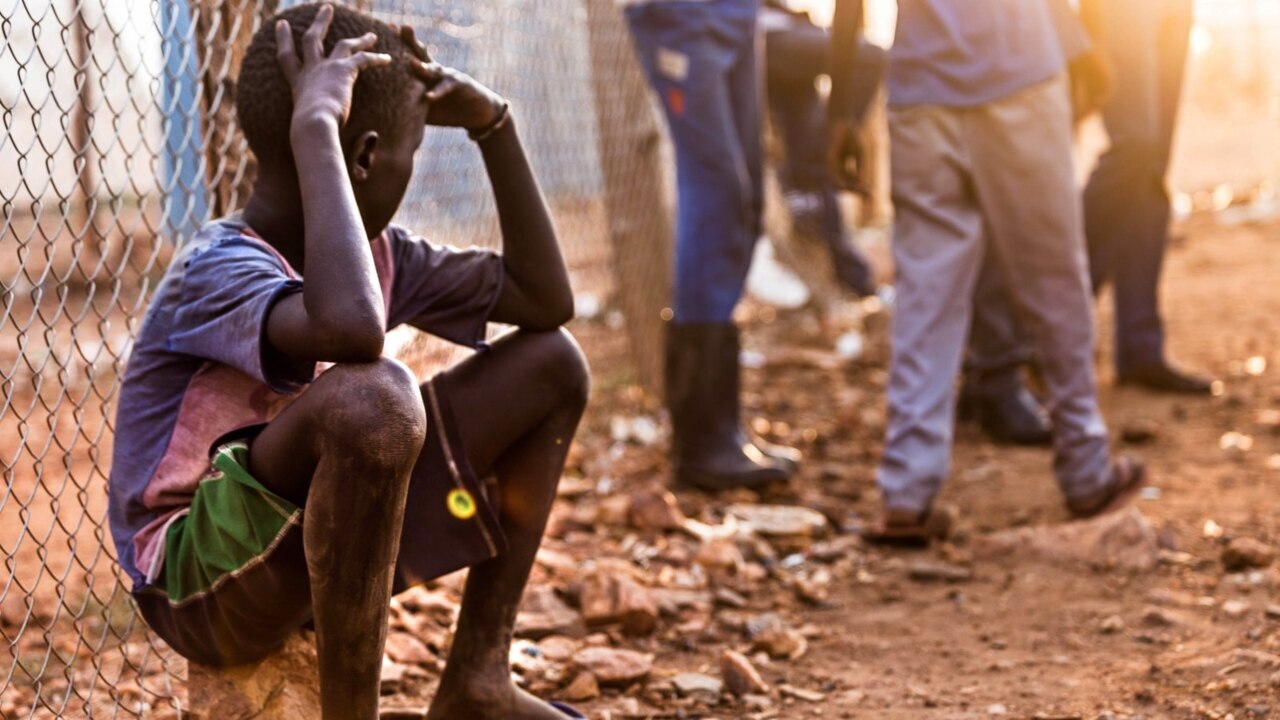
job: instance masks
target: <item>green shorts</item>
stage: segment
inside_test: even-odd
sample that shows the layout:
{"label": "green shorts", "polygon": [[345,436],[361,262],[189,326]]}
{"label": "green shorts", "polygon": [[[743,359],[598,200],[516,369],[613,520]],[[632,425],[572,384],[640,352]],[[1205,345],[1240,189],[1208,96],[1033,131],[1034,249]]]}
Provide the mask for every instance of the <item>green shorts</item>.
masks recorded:
{"label": "green shorts", "polygon": [[[221,443],[211,454],[210,468],[199,484],[187,513],[174,521],[166,531],[163,566],[154,583],[134,591],[140,610],[152,629],[176,651],[195,662],[218,666],[255,661],[278,647],[288,635],[310,621],[310,585],[303,544],[304,510],[267,489],[248,472],[249,440]],[[478,481],[468,463],[447,400],[445,376],[425,385],[429,428],[423,450],[411,475],[394,583],[396,591],[491,558],[506,550],[506,540],[497,519],[496,495]],[[352,533],[349,542],[360,542],[358,531]]]}

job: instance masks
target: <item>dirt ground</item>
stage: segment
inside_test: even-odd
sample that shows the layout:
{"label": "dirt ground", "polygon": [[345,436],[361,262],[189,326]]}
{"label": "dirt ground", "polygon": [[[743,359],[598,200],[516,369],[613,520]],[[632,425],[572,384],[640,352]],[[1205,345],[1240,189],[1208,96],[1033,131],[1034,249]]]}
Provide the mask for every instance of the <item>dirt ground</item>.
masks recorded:
{"label": "dirt ground", "polygon": [[[1272,258],[1280,246],[1280,225],[1224,225],[1203,214],[1184,224],[1168,261],[1164,300],[1173,357],[1224,380],[1221,394],[1205,399],[1170,398],[1116,386],[1109,367],[1107,301],[1101,303],[1099,363],[1103,406],[1120,450],[1148,461],[1153,484],[1136,505],[1157,539],[1155,566],[1137,570],[1088,561],[1067,563],[1017,551],[999,557],[974,551],[985,538],[1016,527],[1047,535],[1068,520],[1049,472],[1049,451],[995,447],[970,426],[959,431],[954,470],[942,499],[960,514],[955,539],[923,552],[873,550],[849,539],[776,548],[777,559],[747,556],[747,565],[769,566],[761,580],[746,572],[708,573],[696,589],[736,589],[746,607],[689,608],[662,619],[653,638],[628,639],[612,627],[586,641],[656,654],[650,680],[581,704],[593,717],[1158,718],[1280,718],[1280,613],[1276,570],[1227,573],[1218,558],[1233,537],[1280,543],[1280,521],[1275,502],[1280,476],[1280,300]],[[766,358],[765,368],[749,372],[748,404],[757,431],[801,447],[808,457],[802,476],[785,489],[715,498],[678,490],[677,501],[686,515],[717,524],[730,501],[765,502],[815,507],[849,531],[874,513],[878,500],[872,477],[883,435],[887,321],[881,314],[866,318],[867,350],[857,361],[841,362],[829,350],[842,322],[764,312],[753,315],[749,346]],[[568,495],[560,504],[546,545],[553,560],[542,563],[538,578],[572,596],[576,574],[610,557],[625,560],[659,592],[687,581],[688,549],[682,532],[648,532],[609,522],[609,499],[665,479],[666,465],[658,443],[615,442],[622,421],[654,410],[634,389],[610,381],[610,353],[593,357],[598,382]],[[792,661],[753,656],[773,696],[760,704],[729,699],[711,707],[673,698],[668,680],[679,671],[716,675],[724,649],[752,650],[742,625],[770,611],[808,639],[807,653]],[[923,561],[972,571],[972,577],[947,584],[912,580],[912,568]],[[829,594],[814,605],[803,587],[822,583]],[[783,685],[818,692],[806,700],[777,691]],[[578,327],[590,348],[598,327]],[[554,697],[564,692],[543,684],[539,691]]]}
{"label": "dirt ground", "polygon": [[[714,497],[679,489],[673,503],[694,523],[663,530],[635,520],[636,499],[659,497],[668,472],[659,407],[631,384],[623,336],[604,319],[574,323],[593,364],[595,388],[529,595],[563,602],[571,621],[549,632],[522,621],[521,672],[529,688],[548,698],[570,697],[593,718],[986,718],[1280,718],[1280,576],[1274,568],[1227,573],[1219,557],[1229,541],[1240,538],[1280,545],[1280,519],[1274,504],[1280,472],[1280,300],[1272,258],[1280,245],[1280,224],[1227,224],[1238,213],[1196,215],[1179,228],[1163,285],[1172,354],[1187,365],[1223,378],[1222,392],[1211,399],[1176,399],[1115,386],[1109,364],[1110,311],[1101,302],[1099,363],[1103,405],[1118,447],[1149,462],[1153,487],[1137,504],[1145,536],[1113,538],[1101,554],[1060,534],[1068,520],[1050,475],[1048,451],[994,447],[971,426],[959,429],[953,475],[941,500],[959,513],[952,539],[925,551],[891,551],[863,546],[855,532],[878,508],[873,475],[884,431],[888,314],[848,308],[827,317],[749,308],[745,315],[753,368],[747,372],[747,413],[756,432],[806,451],[804,473],[786,487]],[[386,707],[421,707],[429,701],[449,637],[461,579],[455,575],[433,584],[423,594],[397,604],[392,655],[404,673],[385,696]],[[794,505],[820,510],[828,525],[812,537],[695,538],[724,530],[731,503]],[[606,622],[582,628],[584,585],[625,576],[652,601],[656,622],[628,635],[626,623]],[[653,663],[646,677],[577,696],[578,651],[590,646],[636,650]],[[753,696],[680,697],[672,682],[682,672],[719,679],[725,650],[743,651],[769,688]],[[0,706],[0,717],[28,717],[32,691],[18,674]],[[852,361],[832,352],[836,338],[855,328],[864,334],[865,350]],[[122,658],[148,652],[135,624],[120,629]],[[786,644],[773,660],[754,634],[762,627],[778,628]],[[69,717],[81,716],[78,700],[65,704],[55,682],[40,693]],[[1027,533],[1003,554],[983,550],[1012,531]],[[146,716],[175,717],[172,702],[153,698]],[[154,693],[166,674],[154,660],[142,662]],[[1135,570],[1106,554],[1131,552],[1150,561]],[[1029,551],[1036,542],[1084,557],[1074,560]],[[118,687],[114,695],[132,703],[148,694]],[[26,633],[31,642],[56,640],[57,633]]]}

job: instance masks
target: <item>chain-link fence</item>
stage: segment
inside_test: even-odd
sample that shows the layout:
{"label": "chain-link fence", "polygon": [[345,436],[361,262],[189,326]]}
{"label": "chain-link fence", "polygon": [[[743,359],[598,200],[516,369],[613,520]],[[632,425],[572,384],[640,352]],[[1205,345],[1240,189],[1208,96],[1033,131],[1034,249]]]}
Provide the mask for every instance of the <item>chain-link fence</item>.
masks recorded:
{"label": "chain-link fence", "polygon": [[[149,294],[175,248],[207,220],[239,207],[251,182],[252,164],[235,128],[233,102],[240,56],[249,37],[280,4],[275,0],[0,0],[0,97],[5,125],[0,150],[2,313],[0,317],[0,449],[5,477],[0,499],[0,548],[6,567],[0,578],[0,718],[174,716],[180,713],[185,663],[150,635],[134,610],[106,528],[106,487],[116,392]],[[660,271],[670,231],[658,152],[661,142],[614,0],[379,0],[357,4],[391,22],[413,24],[438,60],[464,69],[509,96],[558,225],[575,286],[587,311],[611,303],[615,246],[630,264],[628,273]],[[445,243],[493,245],[500,238],[480,157],[462,133],[439,131],[429,135],[399,221]],[[657,307],[648,328],[634,337],[656,349]],[[657,288],[640,300],[618,297],[617,304],[651,303]],[[607,167],[626,162],[627,172]]]}
{"label": "chain-link fence", "polygon": [[[105,499],[116,391],[149,294],[175,248],[208,219],[240,206],[253,169],[234,127],[234,80],[244,43],[280,0],[0,0],[0,198],[4,212],[0,235],[0,376],[4,398],[0,408],[0,549],[6,566],[0,577],[0,718],[174,716],[180,712],[185,664],[150,635],[134,611],[106,529]],[[668,157],[614,0],[366,0],[357,4],[391,21],[412,23],[440,61],[461,67],[510,97],[560,230],[581,306],[588,315],[609,307],[623,311],[639,379],[652,384],[657,375],[658,314],[671,229]],[[1280,12],[1270,0],[1201,0],[1211,10],[1198,30],[1187,125],[1220,127],[1234,139],[1191,137],[1216,149],[1194,157],[1224,157],[1221,148],[1239,148],[1240,162],[1214,167],[1181,163],[1179,185],[1193,192],[1228,181],[1266,193],[1280,171],[1275,129],[1280,103],[1275,64]],[[473,148],[459,133],[431,132],[399,220],[435,238],[458,244],[494,244],[499,234],[482,167]],[[429,346],[418,357],[445,357]]]}

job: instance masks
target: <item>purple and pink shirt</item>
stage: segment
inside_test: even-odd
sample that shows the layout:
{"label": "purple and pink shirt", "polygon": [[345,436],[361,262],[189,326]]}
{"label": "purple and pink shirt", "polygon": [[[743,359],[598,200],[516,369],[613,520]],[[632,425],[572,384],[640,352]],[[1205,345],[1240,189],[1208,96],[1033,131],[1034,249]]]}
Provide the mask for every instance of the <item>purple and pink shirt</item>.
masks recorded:
{"label": "purple and pink shirt", "polygon": [[[251,231],[236,215],[208,224],[178,252],[158,288],[131,352],[120,393],[109,487],[109,521],[119,560],[137,591],[156,578],[163,563],[165,529],[187,511],[196,488],[209,466],[209,454],[219,440],[242,430],[268,423],[303,392],[321,368],[277,358],[264,337],[267,316],[276,301],[303,288],[303,279],[277,251]],[[468,348],[483,346],[489,314],[501,291],[504,274],[501,256],[489,251],[436,246],[393,225],[370,243],[385,304],[388,330],[406,324]]]}

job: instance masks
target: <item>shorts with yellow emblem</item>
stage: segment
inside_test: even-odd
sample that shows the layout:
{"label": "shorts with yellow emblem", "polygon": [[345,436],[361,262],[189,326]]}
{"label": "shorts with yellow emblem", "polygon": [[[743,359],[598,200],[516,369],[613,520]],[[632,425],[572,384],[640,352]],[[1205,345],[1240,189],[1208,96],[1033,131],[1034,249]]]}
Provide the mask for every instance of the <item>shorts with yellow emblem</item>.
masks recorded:
{"label": "shorts with yellow emblem", "polygon": [[[248,473],[248,440],[241,438],[222,443],[212,452],[210,468],[200,483],[188,512],[170,524],[166,533],[163,565],[155,580],[133,594],[150,627],[182,656],[206,665],[225,666],[255,661],[275,650],[293,632],[311,622],[310,585],[303,544],[303,510],[264,487]],[[424,448],[410,481],[394,584],[395,592],[495,557],[506,550],[507,542],[497,519],[497,493],[475,477],[455,428],[444,374],[423,387],[429,428]],[[349,542],[360,542],[359,531],[353,531]]]}

